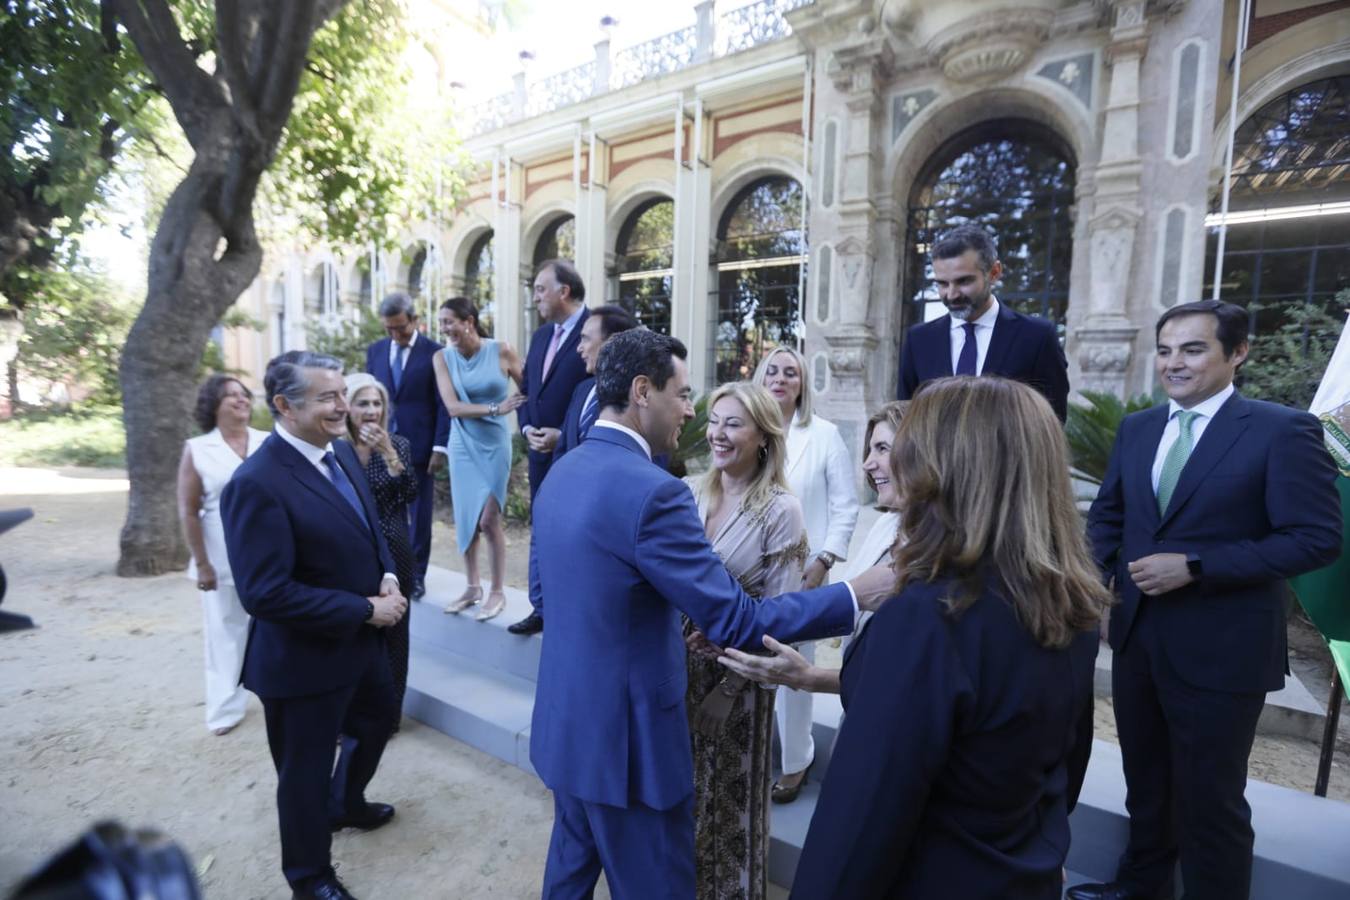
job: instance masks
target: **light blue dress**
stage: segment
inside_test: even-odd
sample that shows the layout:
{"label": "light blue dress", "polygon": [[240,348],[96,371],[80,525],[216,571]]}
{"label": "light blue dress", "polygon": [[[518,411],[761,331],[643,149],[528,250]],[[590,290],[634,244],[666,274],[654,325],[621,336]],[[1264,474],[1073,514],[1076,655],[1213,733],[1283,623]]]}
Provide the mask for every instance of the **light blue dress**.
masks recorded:
{"label": "light blue dress", "polygon": [[[452,417],[448,451],[449,455],[451,492],[459,553],[466,553],[488,498],[496,497],[499,508],[504,510],[511,457],[511,436],[505,415],[472,418]],[[481,404],[500,403],[508,397],[509,380],[501,371],[499,342],[484,338],[481,345],[472,358],[467,359],[452,346],[443,351],[448,370],[458,397],[464,403]]]}

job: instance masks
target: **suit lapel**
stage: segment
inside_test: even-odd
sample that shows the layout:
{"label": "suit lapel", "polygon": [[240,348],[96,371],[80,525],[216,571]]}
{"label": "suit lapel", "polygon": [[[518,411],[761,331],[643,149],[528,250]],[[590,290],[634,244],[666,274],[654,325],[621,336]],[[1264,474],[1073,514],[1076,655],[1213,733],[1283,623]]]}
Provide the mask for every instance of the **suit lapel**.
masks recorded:
{"label": "suit lapel", "polygon": [[1152,523],[1158,518],[1157,501],[1152,482],[1152,469],[1158,446],[1169,417],[1169,407],[1165,404],[1156,407],[1143,414],[1136,451],[1128,455],[1132,471],[1126,488],[1132,492],[1128,502],[1136,509],[1146,510],[1145,516]]}
{"label": "suit lapel", "polygon": [[917,350],[924,355],[927,361],[925,365],[919,367],[920,372],[929,371],[937,373],[934,377],[953,376],[953,367],[951,355],[951,315],[946,315],[928,324],[932,328],[931,332],[925,334]]}
{"label": "suit lapel", "polygon": [[1212,469],[1228,452],[1246,429],[1249,410],[1245,399],[1234,393],[1223,405],[1208,424],[1181,472],[1171,499],[1160,524],[1165,525],[1185,503]]}
{"label": "suit lapel", "polygon": [[[297,450],[283,439],[273,436],[278,446],[278,459],[291,469],[294,480],[315,494],[354,526],[363,532],[369,531],[332,483],[318,472],[316,468]],[[349,477],[355,482],[349,466],[343,466]]]}
{"label": "suit lapel", "polygon": [[393,387],[392,374],[389,358],[391,339],[386,338],[376,343],[371,368],[371,374],[385,386],[392,396],[395,392]]}
{"label": "suit lapel", "polygon": [[809,442],[809,429],[800,427],[795,424],[796,420],[794,416],[794,421],[789,428],[787,438],[788,468],[786,474],[790,475],[801,465]]}
{"label": "suit lapel", "polygon": [[980,374],[1000,374],[1005,371],[1005,364],[1008,353],[1014,343],[1021,324],[1016,313],[1008,307],[1000,303],[999,313],[996,318],[984,365]]}

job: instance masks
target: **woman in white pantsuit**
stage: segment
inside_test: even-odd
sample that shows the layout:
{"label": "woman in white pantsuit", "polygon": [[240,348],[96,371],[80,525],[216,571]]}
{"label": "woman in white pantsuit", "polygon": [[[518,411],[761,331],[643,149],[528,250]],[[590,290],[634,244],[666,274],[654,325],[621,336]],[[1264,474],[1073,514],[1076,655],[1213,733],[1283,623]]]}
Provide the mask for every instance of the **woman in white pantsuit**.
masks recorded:
{"label": "woman in white pantsuit", "polygon": [[[759,363],[754,381],[768,389],[780,406],[785,424],[790,423],[787,436],[787,479],[803,509],[810,551],[802,586],[809,589],[824,583],[833,564],[846,557],[859,510],[855,486],[855,473],[837,426],[812,412],[812,396],[804,359],[795,349],[780,345]],[[781,686],[776,700],[775,716],[782,753],[782,774],[771,790],[773,802],[786,803],[797,798],[814,758],[811,693]],[[798,649],[807,660],[814,660],[814,644],[804,643]]]}
{"label": "woman in white pantsuit", "polygon": [[221,491],[244,459],[259,447],[268,434],[249,427],[253,396],[241,382],[229,376],[213,375],[200,387],[195,412],[196,423],[204,433],[186,441],[178,473],[178,498],[180,518],[192,557],[188,572],[200,591],[204,616],[206,726],[219,736],[230,732],[244,717],[247,694],[239,683],[250,618],[240,604],[231,576],[219,506]]}

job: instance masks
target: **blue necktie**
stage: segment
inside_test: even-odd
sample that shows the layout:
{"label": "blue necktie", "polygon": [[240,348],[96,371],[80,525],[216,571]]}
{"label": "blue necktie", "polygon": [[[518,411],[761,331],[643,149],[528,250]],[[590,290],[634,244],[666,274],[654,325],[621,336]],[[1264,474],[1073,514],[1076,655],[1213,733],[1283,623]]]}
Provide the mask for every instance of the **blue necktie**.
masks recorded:
{"label": "blue necktie", "polygon": [[352,483],[338,462],[333,452],[329,451],[324,454],[322,460],[329,471],[332,482],[344,499],[352,508],[368,530],[370,525],[356,491]]}
{"label": "blue necktie", "polygon": [[401,384],[405,362],[405,356],[408,349],[406,345],[399,345],[396,352],[395,363],[392,370],[392,377],[395,392],[397,392]]}
{"label": "blue necktie", "polygon": [[579,421],[578,435],[579,439],[585,439],[598,417],[598,395],[593,394],[584,408]]}
{"label": "blue necktie", "polygon": [[977,341],[975,335],[975,323],[967,322],[962,326],[965,331],[965,340],[959,355],[957,365],[954,374],[975,376],[977,373],[976,369],[977,361]]}

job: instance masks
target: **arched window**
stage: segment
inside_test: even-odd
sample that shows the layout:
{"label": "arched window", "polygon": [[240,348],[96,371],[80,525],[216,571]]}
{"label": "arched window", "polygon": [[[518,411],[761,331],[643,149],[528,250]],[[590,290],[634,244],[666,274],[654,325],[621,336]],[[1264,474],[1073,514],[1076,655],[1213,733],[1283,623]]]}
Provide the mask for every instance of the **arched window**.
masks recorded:
{"label": "arched window", "polygon": [[658,198],[645,202],[633,211],[620,229],[616,246],[616,271],[618,282],[618,303],[635,314],[640,322],[653,330],[669,335],[672,322],[671,300],[673,283],[674,201],[666,198]]}
{"label": "arched window", "polygon": [[576,233],[575,218],[570,215],[564,215],[551,222],[542,233],[536,245],[533,260],[536,267],[543,262],[552,259],[564,259],[575,262],[576,254]]}
{"label": "arched window", "polygon": [[476,240],[469,252],[465,275],[465,288],[466,296],[473,301],[479,310],[481,324],[492,334],[495,310],[494,295],[494,276],[493,233],[490,229]]}
{"label": "arched window", "polygon": [[749,184],[731,201],[718,226],[715,262],[717,273],[717,298],[715,335],[716,375],[718,383],[750,377],[762,351],[778,343],[796,343],[803,337],[799,291],[802,266],[806,250],[803,226],[803,201],[801,185],[794,179],[773,175]]}
{"label": "arched window", "polygon": [[336,268],[330,263],[323,262],[313,268],[305,280],[304,305],[306,317],[312,318],[321,316],[330,319],[338,314],[338,280]]}
{"label": "arched window", "polygon": [[425,272],[428,255],[428,249],[426,243],[422,242],[418,244],[409,267],[407,282],[409,296],[415,300],[421,298],[424,292],[425,284]]}
{"label": "arched window", "polygon": [[995,294],[1000,302],[1020,312],[1048,317],[1058,324],[1062,338],[1068,299],[1072,242],[1075,164],[1065,143],[1044,127],[1029,121],[1009,119],[983,123],[956,135],[927,163],[911,194],[905,284],[905,326],[935,318],[945,313],[933,284],[929,252],[934,241],[955,225],[974,223],[986,227],[996,238],[1004,273]]}
{"label": "arched window", "polygon": [[[1291,90],[1257,110],[1236,131],[1220,298],[1248,307],[1253,335],[1270,334],[1283,325],[1286,310],[1293,304],[1313,304],[1331,309],[1336,292],[1350,287],[1350,76],[1341,76],[1312,82]],[[1211,296],[1220,217],[1217,212],[1206,219],[1209,230],[1203,296]],[[1217,192],[1214,209],[1220,205]]]}

